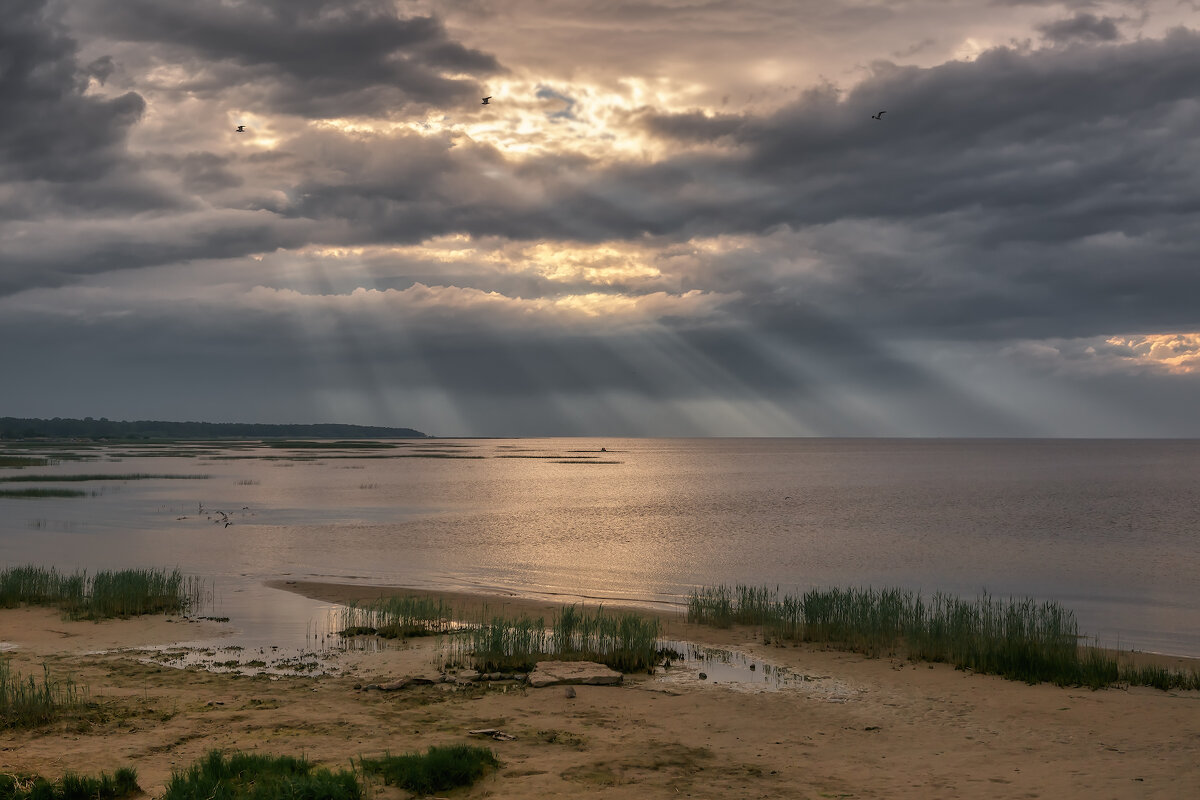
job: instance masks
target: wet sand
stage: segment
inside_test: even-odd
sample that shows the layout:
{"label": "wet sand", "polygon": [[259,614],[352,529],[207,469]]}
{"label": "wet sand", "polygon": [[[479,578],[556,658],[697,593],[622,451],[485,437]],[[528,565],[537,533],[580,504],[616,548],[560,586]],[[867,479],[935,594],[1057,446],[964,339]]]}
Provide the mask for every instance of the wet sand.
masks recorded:
{"label": "wet sand", "polygon": [[[146,791],[158,795],[170,774],[215,747],[298,755],[338,768],[358,756],[423,749],[432,744],[475,743],[491,746],[504,766],[456,797],[527,798],[531,797],[996,798],[1175,798],[1189,796],[1200,783],[1200,693],[1135,688],[1097,691],[1028,685],[933,665],[802,647],[765,645],[752,629],[717,630],[686,624],[677,614],[659,613],[668,637],[737,650],[813,678],[797,687],[768,692],[703,681],[676,666],[671,675],[628,675],[622,687],[578,687],[573,699],[560,687],[531,689],[513,684],[420,686],[394,692],[358,691],[354,686],[434,673],[433,638],[415,639],[375,653],[338,651],[328,659],[337,676],[274,678],[177,669],[140,663],[135,651],[95,653],[99,650],[200,639],[230,628],[216,623],[153,619],[73,624],[44,609],[0,610],[0,641],[17,646],[6,654],[20,672],[40,675],[43,661],[54,677],[69,674],[88,688],[93,707],[80,719],[31,731],[0,731],[0,772],[33,771],[50,776],[134,766]],[[513,597],[446,594],[453,607],[552,616],[555,604]],[[279,586],[317,599],[342,603],[402,590],[297,582]],[[494,727],[516,735],[513,741],[478,740],[466,731]],[[400,797],[406,793],[381,788],[375,796]]]}

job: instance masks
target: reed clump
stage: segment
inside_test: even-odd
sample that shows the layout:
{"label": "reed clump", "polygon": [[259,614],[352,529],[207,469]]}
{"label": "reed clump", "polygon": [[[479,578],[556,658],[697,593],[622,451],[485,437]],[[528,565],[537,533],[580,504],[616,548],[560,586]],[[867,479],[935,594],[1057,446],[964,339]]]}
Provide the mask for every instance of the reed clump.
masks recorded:
{"label": "reed clump", "polygon": [[341,636],[374,635],[394,639],[442,634],[448,632],[453,625],[453,610],[443,600],[418,596],[393,596],[362,603],[353,603],[342,610]]}
{"label": "reed clump", "polygon": [[363,790],[356,775],[351,771],[341,770],[334,772],[326,768],[315,767],[304,758],[237,752],[227,756],[216,749],[184,770],[173,773],[161,800],[363,800]]}
{"label": "reed clump", "polygon": [[19,489],[0,489],[0,497],[19,498],[48,498],[52,497],[59,498],[87,496],[89,493],[83,490],[50,488],[31,487]]}
{"label": "reed clump", "polygon": [[87,474],[22,474],[0,477],[0,483],[24,482],[22,483],[113,481],[149,480],[202,480],[211,477],[206,474],[159,474],[137,473],[118,474],[91,473]]}
{"label": "reed clump", "polygon": [[381,775],[385,784],[398,787],[420,795],[426,795],[472,785],[490,769],[500,765],[492,750],[477,746],[455,745],[442,747],[430,746],[425,754],[414,753],[376,758],[360,758],[360,767],[365,774]]}
{"label": "reed clump", "polygon": [[43,676],[40,682],[33,676],[24,676],[12,669],[9,659],[3,657],[0,661],[0,728],[30,728],[51,722],[68,713],[78,710],[83,704],[83,693],[70,678],[60,682],[51,680],[48,668],[43,665]]}
{"label": "reed clump", "polygon": [[55,569],[29,565],[0,569],[0,607],[11,608],[23,605],[58,607],[69,619],[101,619],[161,613],[183,613],[204,603],[207,588],[201,579],[184,575],[177,569],[131,569],[116,571],[101,571],[89,576],[86,572],[62,573]]}
{"label": "reed clump", "polygon": [[59,781],[53,782],[39,775],[0,774],[0,800],[116,800],[138,794],[142,791],[137,782],[136,771],[131,768],[120,768],[112,775],[103,772],[94,777],[65,773]]}
{"label": "reed clump", "polygon": [[1074,613],[1058,604],[1025,598],[997,599],[985,594],[970,600],[939,592],[928,598],[907,589],[839,588],[815,589],[799,594],[782,594],[763,587],[721,586],[695,589],[688,603],[688,622],[726,626],[736,623],[761,626],[765,637],[781,641],[801,641],[825,643],[874,656],[899,653],[913,659],[951,663],[957,667],[1033,683],[1042,682],[1098,688],[1120,683],[1177,688],[1200,687],[1200,674],[1172,672],[1161,668],[1120,668],[1115,658],[1096,646],[1081,646]]}
{"label": "reed clump", "polygon": [[0,468],[14,468],[37,467],[47,466],[50,460],[46,458],[25,456],[5,455],[0,455]]}
{"label": "reed clump", "polygon": [[548,626],[545,618],[485,616],[474,622],[463,624],[450,639],[450,647],[443,650],[448,665],[468,664],[479,671],[528,671],[541,659],[597,661],[622,672],[650,671],[661,659],[661,652],[658,620],[633,613],[609,614],[601,606],[593,613],[573,605],[563,607]]}

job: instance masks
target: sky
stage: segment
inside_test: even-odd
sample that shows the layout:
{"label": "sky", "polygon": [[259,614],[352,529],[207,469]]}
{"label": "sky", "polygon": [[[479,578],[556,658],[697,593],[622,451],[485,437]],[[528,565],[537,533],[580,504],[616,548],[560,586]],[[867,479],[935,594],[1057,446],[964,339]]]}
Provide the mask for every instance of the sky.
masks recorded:
{"label": "sky", "polygon": [[1117,2],[1014,0],[443,0],[6,0],[0,38],[0,416],[272,422],[337,422],[411,427],[440,436],[949,436],[1198,437],[1200,426],[1200,3],[1184,0]]}

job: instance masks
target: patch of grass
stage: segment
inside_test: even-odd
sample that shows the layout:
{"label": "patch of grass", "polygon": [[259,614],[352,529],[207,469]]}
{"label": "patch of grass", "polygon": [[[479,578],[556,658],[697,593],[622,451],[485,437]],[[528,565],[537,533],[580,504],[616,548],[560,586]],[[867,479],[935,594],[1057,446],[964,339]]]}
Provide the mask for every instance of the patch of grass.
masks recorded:
{"label": "patch of grass", "polygon": [[227,756],[215,749],[185,770],[173,773],[161,800],[362,800],[362,788],[355,774],[344,770],[333,772],[328,769],[315,767],[303,758],[237,752]]}
{"label": "patch of grass", "polygon": [[73,619],[100,619],[160,613],[181,613],[202,604],[207,590],[200,578],[183,575],[179,570],[137,569],[98,572],[90,577],[84,571],[71,574],[59,573],[56,569],[28,565],[0,570],[0,607],[12,608],[25,604],[60,608],[66,617]]}
{"label": "patch of grass", "polygon": [[548,659],[597,661],[622,672],[649,671],[659,660],[659,625],[657,620],[632,613],[606,614],[601,606],[593,614],[571,604],[560,610],[549,628],[543,618],[534,619],[524,615],[514,618],[495,616],[464,625],[454,635],[446,658],[449,664],[468,664],[481,671],[528,671],[539,661]]}
{"label": "patch of grass", "polygon": [[3,657],[0,661],[0,728],[30,728],[51,722],[70,712],[77,710],[82,704],[79,688],[69,679],[63,682],[51,681],[47,667],[43,666],[44,675],[40,683],[32,676],[23,676],[12,669],[9,659]]}
{"label": "patch of grass", "polygon": [[443,600],[417,596],[393,596],[362,603],[352,603],[342,611],[341,636],[378,635],[384,638],[404,638],[433,635],[447,632],[452,628],[453,612]]}
{"label": "patch of grass", "polygon": [[347,440],[325,441],[299,440],[265,440],[262,444],[268,447],[280,449],[359,449],[370,450],[393,449],[398,446],[392,443],[364,440]]}
{"label": "patch of grass", "polygon": [[150,474],[140,473],[118,474],[51,474],[17,475],[0,477],[0,483],[9,482],[74,482],[97,481],[123,481],[161,479],[166,480],[200,480],[210,478],[208,474]]}
{"label": "patch of grass", "polygon": [[141,790],[136,779],[136,771],[131,768],[120,768],[111,776],[103,772],[97,777],[80,776],[68,772],[56,783],[37,775],[0,774],[0,800],[116,800],[138,794]]}
{"label": "patch of grass", "polygon": [[89,492],[71,489],[35,488],[15,489],[17,490],[0,489],[0,497],[22,498],[77,497],[87,496]]}
{"label": "patch of grass", "polygon": [[500,763],[491,750],[479,746],[456,745],[443,747],[431,746],[425,754],[414,753],[395,756],[391,755],[370,759],[360,758],[360,766],[364,773],[380,775],[386,784],[396,786],[421,795],[425,795],[471,785],[486,773],[488,769],[498,767]]}
{"label": "patch of grass", "polygon": [[47,466],[50,460],[46,458],[24,456],[0,455],[0,468],[11,468],[40,467]]}
{"label": "patch of grass", "polygon": [[725,627],[735,623],[761,626],[766,638],[827,643],[873,656],[900,653],[912,659],[947,662],[958,667],[1032,683],[1043,682],[1099,688],[1119,683],[1176,688],[1200,688],[1200,672],[1173,672],[1160,668],[1119,668],[1116,660],[1098,647],[1080,646],[1075,614],[1056,603],[1016,597],[1001,601],[985,595],[969,600],[938,592],[929,598],[904,589],[836,588],[782,596],[763,587],[738,586],[732,589],[725,585],[694,590],[688,605],[688,621]]}

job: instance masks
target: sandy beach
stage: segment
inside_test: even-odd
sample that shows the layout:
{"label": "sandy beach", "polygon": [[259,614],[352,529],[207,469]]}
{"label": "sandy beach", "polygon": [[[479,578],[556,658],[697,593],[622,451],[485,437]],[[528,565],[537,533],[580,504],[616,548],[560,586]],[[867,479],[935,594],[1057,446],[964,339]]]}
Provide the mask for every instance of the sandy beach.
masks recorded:
{"label": "sandy beach", "polygon": [[[628,675],[620,687],[579,686],[573,698],[561,687],[532,689],[514,683],[422,685],[388,693],[355,688],[409,676],[435,676],[433,637],[393,644],[380,652],[333,651],[327,658],[336,675],[273,678],[144,664],[137,648],[219,636],[228,624],[161,618],[100,622],[66,622],[52,609],[0,610],[0,638],[16,671],[41,676],[43,662],[55,679],[69,675],[88,691],[92,707],[79,718],[31,731],[0,732],[0,770],[57,776],[67,770],[88,773],[132,765],[149,795],[158,795],[170,775],[214,747],[298,755],[328,766],[346,767],[352,758],[425,749],[432,744],[476,743],[491,746],[503,766],[455,797],[527,798],[531,797],[992,798],[1176,798],[1189,796],[1200,783],[1200,693],[1136,688],[1095,691],[1024,684],[934,665],[805,647],[766,645],[753,629],[720,630],[688,625],[678,615],[659,613],[666,637],[737,651],[808,677],[777,690],[704,680],[680,666],[656,675]],[[483,607],[508,613],[553,614],[554,604],[511,597],[445,594],[456,610]],[[277,587],[326,601],[345,602],[405,591],[289,581]],[[517,737],[510,741],[483,740],[467,731],[495,727]],[[402,792],[377,786],[376,796],[405,796]]]}

